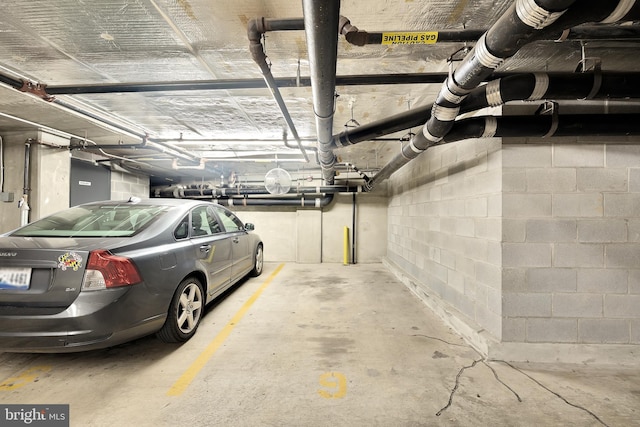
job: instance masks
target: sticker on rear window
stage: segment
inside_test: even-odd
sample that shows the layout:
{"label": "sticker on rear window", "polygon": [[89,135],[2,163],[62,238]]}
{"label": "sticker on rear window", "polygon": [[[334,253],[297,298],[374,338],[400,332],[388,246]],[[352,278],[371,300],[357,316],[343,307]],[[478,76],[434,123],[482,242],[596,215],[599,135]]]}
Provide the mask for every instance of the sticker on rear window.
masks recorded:
{"label": "sticker on rear window", "polygon": [[68,268],[70,268],[75,271],[82,267],[82,257],[74,252],[68,252],[58,257],[58,268],[64,271]]}

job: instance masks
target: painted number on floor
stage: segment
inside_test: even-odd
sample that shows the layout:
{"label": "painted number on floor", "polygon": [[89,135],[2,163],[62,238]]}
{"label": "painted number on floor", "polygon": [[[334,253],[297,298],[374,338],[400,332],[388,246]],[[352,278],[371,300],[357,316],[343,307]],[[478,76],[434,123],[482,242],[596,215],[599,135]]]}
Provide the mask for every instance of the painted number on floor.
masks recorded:
{"label": "painted number on floor", "polygon": [[347,387],[346,377],[342,373],[336,372],[327,372],[320,375],[319,382],[324,389],[318,390],[320,396],[327,399],[335,399],[342,398],[346,395]]}
{"label": "painted number on floor", "polygon": [[28,369],[17,376],[8,378],[1,383],[0,384],[0,391],[5,391],[14,390],[36,381],[43,375],[49,372],[53,368],[50,366],[39,366]]}

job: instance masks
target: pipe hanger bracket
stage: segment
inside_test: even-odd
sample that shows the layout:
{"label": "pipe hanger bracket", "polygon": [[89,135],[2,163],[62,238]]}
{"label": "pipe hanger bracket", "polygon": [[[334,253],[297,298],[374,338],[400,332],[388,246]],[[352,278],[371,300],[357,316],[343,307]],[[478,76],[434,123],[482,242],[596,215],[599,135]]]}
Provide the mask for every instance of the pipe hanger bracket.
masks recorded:
{"label": "pipe hanger bracket", "polygon": [[46,85],[41,83],[29,81],[30,80],[22,80],[22,86],[18,90],[22,92],[30,93],[41,98],[46,101],[51,102],[55,100],[55,97],[50,95],[46,92]]}

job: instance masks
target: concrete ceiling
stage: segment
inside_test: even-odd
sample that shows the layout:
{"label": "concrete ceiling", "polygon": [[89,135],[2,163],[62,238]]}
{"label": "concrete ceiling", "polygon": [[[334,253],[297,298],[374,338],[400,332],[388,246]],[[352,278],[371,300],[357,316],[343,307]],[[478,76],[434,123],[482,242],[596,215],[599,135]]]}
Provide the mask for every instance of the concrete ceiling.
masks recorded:
{"label": "concrete ceiling", "polygon": [[[47,126],[88,141],[82,145],[95,154],[94,145],[106,146],[102,152],[132,159],[122,164],[151,174],[154,183],[218,179],[235,171],[239,178],[254,179],[277,165],[299,176],[321,177],[320,169],[312,154],[306,163],[299,150],[284,145],[296,146],[282,114],[249,51],[247,25],[253,18],[303,18],[302,3],[285,0],[244,0],[224,1],[200,0],[5,0],[0,18],[0,75],[45,86],[48,94],[74,90],[73,95],[56,95],[53,102],[15,89],[9,84],[0,84],[0,133]],[[363,0],[342,2],[340,13],[363,31],[427,31],[471,29],[486,30],[511,5],[512,0]],[[354,46],[340,36],[338,43],[337,76],[392,76],[401,74],[446,73],[449,67],[448,59],[473,42]],[[640,71],[640,45],[637,39],[542,42],[529,44],[497,70],[508,72],[533,71],[573,72],[583,57],[600,58],[603,71]],[[305,31],[268,32],[262,43],[276,80],[292,82],[279,88],[304,147],[316,146],[316,130]],[[433,102],[442,84],[395,84],[337,85],[333,129],[335,135],[348,127],[367,124]],[[373,174],[397,153],[407,131],[335,151],[341,160]],[[148,90],[142,84],[167,83],[168,90]],[[95,84],[112,88],[106,93],[88,93]],[[119,90],[117,84],[135,84],[136,92]],[[161,145],[130,147],[143,142],[144,137]],[[187,90],[177,90],[176,83],[195,83]],[[185,162],[191,156],[196,162]]]}

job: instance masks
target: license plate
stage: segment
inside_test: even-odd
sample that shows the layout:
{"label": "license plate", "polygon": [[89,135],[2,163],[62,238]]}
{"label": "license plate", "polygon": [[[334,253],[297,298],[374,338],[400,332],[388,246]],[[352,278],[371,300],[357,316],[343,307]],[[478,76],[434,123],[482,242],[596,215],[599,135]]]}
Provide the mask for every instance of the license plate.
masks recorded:
{"label": "license plate", "polygon": [[29,288],[31,275],[31,268],[0,268],[0,289],[21,290],[25,290]]}

